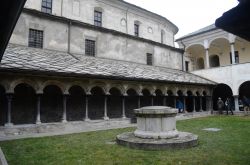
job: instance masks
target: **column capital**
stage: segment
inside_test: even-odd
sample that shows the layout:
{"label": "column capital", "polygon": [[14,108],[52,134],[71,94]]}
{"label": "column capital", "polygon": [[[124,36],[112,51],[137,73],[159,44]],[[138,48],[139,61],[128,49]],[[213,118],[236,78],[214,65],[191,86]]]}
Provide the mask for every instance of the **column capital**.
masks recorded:
{"label": "column capital", "polygon": [[14,97],[14,93],[6,93],[7,100],[8,99],[12,99]]}
{"label": "column capital", "polygon": [[93,94],[90,92],[86,92],[86,96],[91,96]]}

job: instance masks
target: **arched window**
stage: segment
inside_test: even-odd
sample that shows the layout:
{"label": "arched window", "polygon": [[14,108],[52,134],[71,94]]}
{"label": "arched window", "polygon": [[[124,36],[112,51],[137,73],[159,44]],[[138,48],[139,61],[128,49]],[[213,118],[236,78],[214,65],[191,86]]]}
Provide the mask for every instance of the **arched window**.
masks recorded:
{"label": "arched window", "polygon": [[204,69],[204,62],[203,58],[198,58],[197,63],[197,69]]}
{"label": "arched window", "polygon": [[218,55],[213,55],[209,57],[210,67],[219,67],[220,66],[220,62],[219,57]]}

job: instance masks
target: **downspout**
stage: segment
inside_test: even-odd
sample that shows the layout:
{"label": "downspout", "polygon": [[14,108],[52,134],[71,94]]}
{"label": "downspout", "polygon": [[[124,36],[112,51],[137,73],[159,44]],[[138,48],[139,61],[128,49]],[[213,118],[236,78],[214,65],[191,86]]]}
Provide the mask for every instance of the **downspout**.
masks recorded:
{"label": "downspout", "polygon": [[184,57],[186,46],[181,39],[181,43],[184,47],[184,50],[182,54],[182,71],[184,71]]}
{"label": "downspout", "polygon": [[[127,7],[126,14],[126,34],[128,34],[128,13],[129,7]],[[125,53],[127,57],[128,47],[128,38],[126,38],[126,52]]]}
{"label": "downspout", "polygon": [[69,55],[71,51],[71,27],[72,23],[71,20],[69,20],[68,25],[68,51]]}
{"label": "downspout", "polygon": [[129,6],[126,11],[126,34],[128,34],[128,14]]}
{"label": "downspout", "polygon": [[61,17],[63,17],[63,8],[64,0],[61,0]]}

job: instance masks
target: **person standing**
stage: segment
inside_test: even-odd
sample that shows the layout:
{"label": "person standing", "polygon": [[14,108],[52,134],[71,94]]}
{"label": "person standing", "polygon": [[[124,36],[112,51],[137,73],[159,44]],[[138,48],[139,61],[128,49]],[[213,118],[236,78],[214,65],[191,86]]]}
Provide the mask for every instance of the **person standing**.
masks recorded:
{"label": "person standing", "polygon": [[243,96],[243,99],[242,99],[244,107],[244,112],[247,116],[249,109],[250,111],[250,100],[245,96]]}
{"label": "person standing", "polygon": [[223,114],[224,103],[220,97],[219,96],[217,103],[218,111],[219,109],[219,114]]}
{"label": "person standing", "polygon": [[228,116],[228,111],[231,111],[231,113],[233,116],[232,103],[230,98],[227,98],[225,102],[227,113]]}

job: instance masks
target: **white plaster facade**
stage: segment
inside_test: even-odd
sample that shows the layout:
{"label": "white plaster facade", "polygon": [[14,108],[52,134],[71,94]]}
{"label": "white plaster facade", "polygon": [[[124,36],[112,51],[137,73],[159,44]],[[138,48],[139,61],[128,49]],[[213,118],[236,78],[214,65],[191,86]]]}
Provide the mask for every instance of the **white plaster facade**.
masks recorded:
{"label": "white plaster facade", "polygon": [[[96,57],[112,59],[147,64],[146,56],[147,52],[153,55],[153,65],[158,66],[181,70],[182,68],[182,52],[180,49],[174,48],[174,36],[177,32],[178,28],[164,17],[163,17],[122,1],[118,0],[53,0],[52,14],[41,14],[41,0],[28,0],[18,22],[11,38],[10,43],[28,46],[29,29],[43,30],[43,48],[45,49],[61,51],[76,54],[78,59],[85,54],[85,39],[90,39],[96,41]],[[102,27],[94,27],[94,9],[102,10],[103,16],[103,23]],[[136,21],[140,23],[140,31],[139,37],[134,37],[134,22]],[[163,35],[163,44],[161,39],[161,35]]]}
{"label": "white plaster facade", "polygon": [[[224,84],[230,87],[233,95],[237,105],[238,103],[238,98],[240,94],[240,87],[245,83],[250,81],[250,42],[247,41],[239,37],[224,31],[220,29],[218,29],[213,25],[211,25],[202,29],[176,40],[181,48],[185,49],[183,63],[188,62],[189,66],[188,71],[194,74],[208,79],[220,84]],[[220,63],[215,62],[213,57],[216,56]],[[235,105],[236,109],[240,108]]]}
{"label": "white plaster facade", "polygon": [[[174,46],[174,35],[178,32],[178,28],[175,25],[165,18],[141,8],[133,5],[121,0],[53,0],[52,7],[52,14],[58,16],[65,17],[71,19],[76,20],[90,24],[94,25],[94,10],[97,9],[102,11],[103,15],[103,27],[106,28],[111,29],[132,35],[134,35],[134,22],[136,21],[140,23],[140,37],[152,40],[157,42],[161,42],[161,31],[163,30],[165,34],[164,43],[171,46]],[[25,8],[33,9],[41,12],[41,4],[42,0],[27,0]]]}

